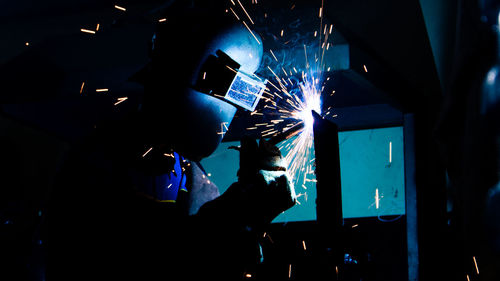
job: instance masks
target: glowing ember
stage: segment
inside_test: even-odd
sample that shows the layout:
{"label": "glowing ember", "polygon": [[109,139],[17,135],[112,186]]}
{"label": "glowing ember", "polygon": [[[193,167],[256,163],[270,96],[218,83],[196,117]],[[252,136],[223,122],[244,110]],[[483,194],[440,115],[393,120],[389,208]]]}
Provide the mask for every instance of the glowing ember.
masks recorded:
{"label": "glowing ember", "polygon": [[389,163],[392,163],[392,142],[393,141],[389,142]]}
{"label": "glowing ember", "polygon": [[82,82],[80,90],[80,94],[82,94],[84,88],[85,82]]}
{"label": "glowing ember", "polygon": [[143,158],[154,148],[152,147],[148,149],[142,156]]}
{"label": "glowing ember", "polygon": [[96,32],[94,30],[82,29],[84,28],[80,29],[81,31],[82,32],[91,34],[95,34]]}
{"label": "glowing ember", "polygon": [[479,271],[477,262],[475,256],[473,256],[474,266],[475,264],[476,273],[479,274]]}
{"label": "glowing ember", "polygon": [[115,8],[122,11],[126,11],[126,9],[120,6],[116,5],[114,5]]}
{"label": "glowing ember", "polygon": [[120,97],[122,98],[118,98],[117,100],[118,101],[114,103],[115,106],[123,102],[129,98],[127,97]]}

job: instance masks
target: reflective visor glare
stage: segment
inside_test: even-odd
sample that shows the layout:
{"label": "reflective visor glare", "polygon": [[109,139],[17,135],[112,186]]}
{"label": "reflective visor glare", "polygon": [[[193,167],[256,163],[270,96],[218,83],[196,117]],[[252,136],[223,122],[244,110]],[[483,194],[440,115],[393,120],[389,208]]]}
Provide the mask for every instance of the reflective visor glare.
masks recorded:
{"label": "reflective visor glare", "polygon": [[239,71],[234,78],[229,89],[226,94],[225,97],[227,100],[250,111],[253,111],[257,105],[260,98],[265,88],[266,81],[262,81],[254,79],[247,75]]}

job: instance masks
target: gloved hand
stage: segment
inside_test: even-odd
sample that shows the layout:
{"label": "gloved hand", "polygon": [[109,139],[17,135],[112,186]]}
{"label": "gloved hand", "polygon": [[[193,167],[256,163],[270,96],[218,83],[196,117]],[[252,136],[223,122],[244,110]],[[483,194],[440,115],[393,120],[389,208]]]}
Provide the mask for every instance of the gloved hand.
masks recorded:
{"label": "gloved hand", "polygon": [[274,145],[270,144],[262,138],[258,145],[256,140],[245,136],[241,141],[241,145],[238,149],[240,152],[240,169],[238,172],[239,181],[252,181],[257,173],[261,170],[274,171],[286,171],[286,167],[284,165],[280,150]]}
{"label": "gloved hand", "polygon": [[233,196],[239,200],[241,205],[245,207],[244,213],[250,222],[254,224],[268,223],[272,221],[277,215],[293,206],[296,202],[296,196],[293,185],[286,170],[285,164],[280,151],[276,146],[269,143],[263,139],[257,144],[257,140],[245,137],[241,141],[241,145],[238,149],[240,152],[240,168],[238,172],[238,182],[230,187],[226,193]]}
{"label": "gloved hand", "polygon": [[[228,258],[226,263],[238,265],[229,267],[237,270],[241,265],[245,268],[251,267],[261,260],[260,248],[258,242],[266,225],[282,212],[293,206],[296,202],[295,191],[286,171],[279,149],[263,140],[258,144],[256,140],[245,138],[241,140],[241,147],[237,148],[240,152],[240,169],[238,173],[238,181],[230,186],[222,195],[204,204],[194,218],[201,227],[192,233],[201,233],[205,241],[210,241],[209,245],[217,245],[216,252]],[[243,272],[239,272],[234,276],[243,276]]]}

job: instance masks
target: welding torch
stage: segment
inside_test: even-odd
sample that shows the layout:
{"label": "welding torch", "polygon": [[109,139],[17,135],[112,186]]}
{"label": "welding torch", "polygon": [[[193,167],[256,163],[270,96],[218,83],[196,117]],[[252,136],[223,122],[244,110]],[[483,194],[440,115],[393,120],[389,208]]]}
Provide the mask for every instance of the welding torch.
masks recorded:
{"label": "welding torch", "polygon": [[270,138],[267,142],[273,145],[277,145],[277,144],[294,136],[298,134],[300,131],[305,126],[303,121],[302,121],[298,123],[278,134]]}
{"label": "welding torch", "polygon": [[[276,145],[281,142],[290,138],[298,134],[304,127],[305,126],[303,121],[300,122],[294,125],[280,133],[268,139],[267,141],[269,144]],[[240,147],[238,146],[231,146],[227,149],[234,149],[240,151]]]}

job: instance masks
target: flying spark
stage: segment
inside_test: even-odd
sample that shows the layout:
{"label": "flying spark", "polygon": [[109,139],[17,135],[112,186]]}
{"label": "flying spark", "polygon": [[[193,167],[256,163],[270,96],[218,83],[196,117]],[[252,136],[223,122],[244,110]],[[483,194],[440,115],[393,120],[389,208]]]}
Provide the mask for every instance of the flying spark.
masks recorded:
{"label": "flying spark", "polygon": [[228,122],[223,122],[219,125],[221,125],[221,131],[219,132],[217,132],[217,134],[222,136],[223,137],[228,130],[228,125],[227,127]]}
{"label": "flying spark", "polygon": [[245,13],[252,24],[254,24],[253,20],[252,19],[249,14],[248,14],[246,10],[239,0],[237,1],[240,6]]}
{"label": "flying spark", "polygon": [[115,8],[122,11],[126,11],[127,10],[123,7],[116,5],[114,5]]}
{"label": "flying spark", "polygon": [[273,245],[274,242],[270,235],[266,232],[264,232],[263,237],[266,238],[266,236],[269,240],[271,244],[272,243]]}
{"label": "flying spark", "polygon": [[476,273],[479,274],[479,271],[477,262],[475,256],[473,256],[474,266],[475,264]]}
{"label": "flying spark", "polygon": [[154,148],[152,147],[148,149],[142,156],[143,158]]}
{"label": "flying spark", "polygon": [[392,141],[390,141],[389,144],[389,163],[392,163]]}
{"label": "flying spark", "polygon": [[83,29],[84,28],[80,29],[81,31],[82,32],[91,34],[95,34],[97,32],[93,30]]}
{"label": "flying spark", "polygon": [[114,103],[115,106],[123,102],[129,98],[127,97],[120,97],[122,98],[118,98],[117,100],[118,101]]}
{"label": "flying spark", "polygon": [[84,88],[85,82],[82,82],[80,90],[80,94],[82,94]]}
{"label": "flying spark", "polygon": [[248,26],[245,21],[242,21],[245,26],[247,29],[251,34],[260,46],[261,43],[256,36],[251,30]]}
{"label": "flying spark", "polygon": [[230,9],[235,17],[236,17],[236,18],[239,22],[240,18],[239,17],[231,7]]}

